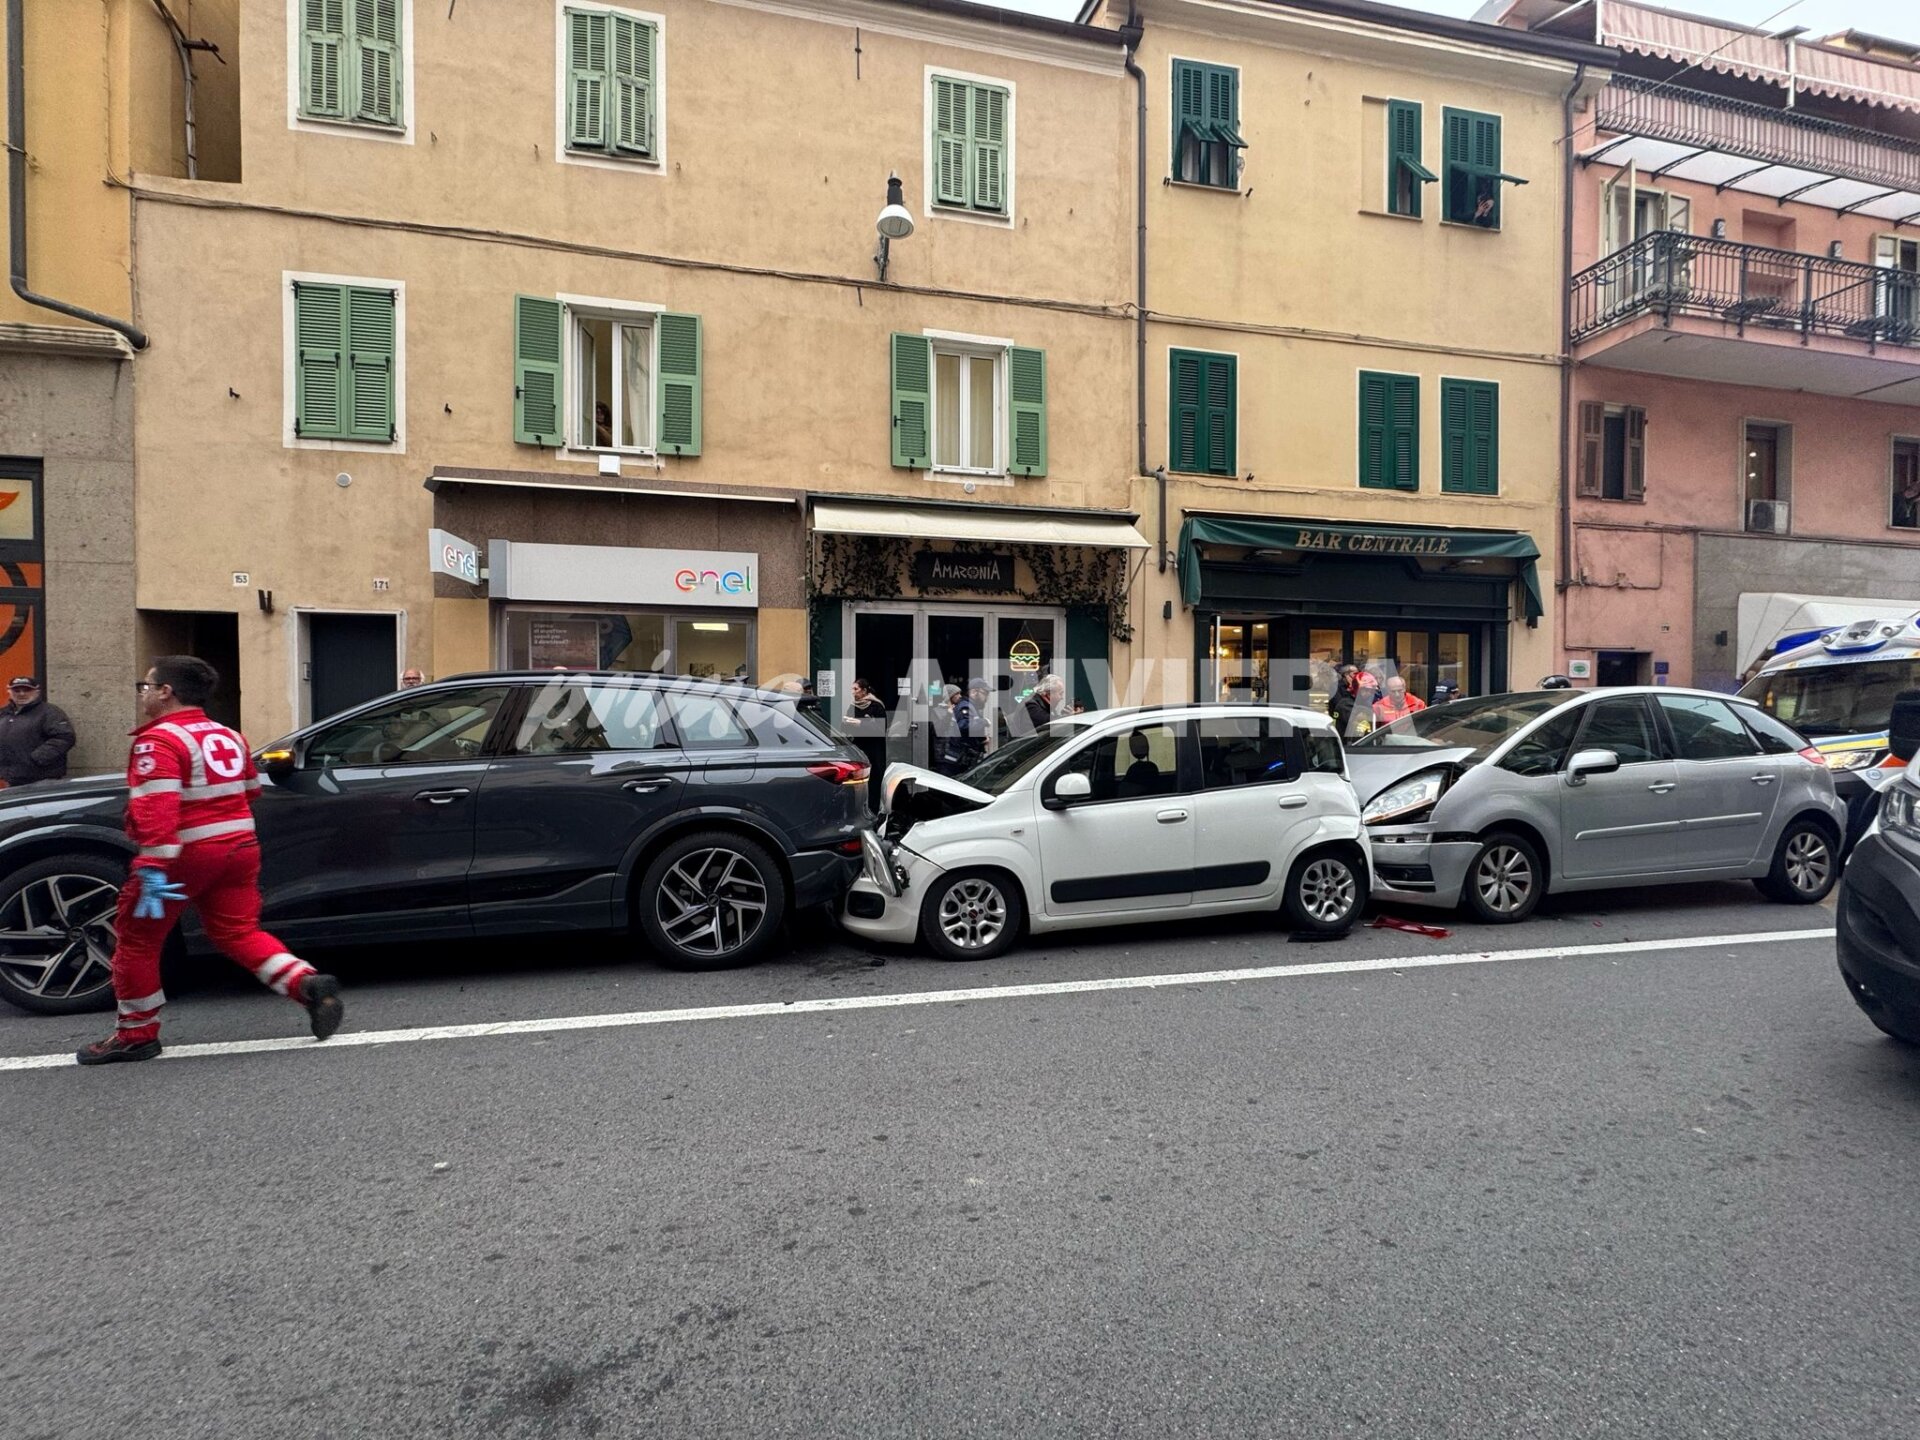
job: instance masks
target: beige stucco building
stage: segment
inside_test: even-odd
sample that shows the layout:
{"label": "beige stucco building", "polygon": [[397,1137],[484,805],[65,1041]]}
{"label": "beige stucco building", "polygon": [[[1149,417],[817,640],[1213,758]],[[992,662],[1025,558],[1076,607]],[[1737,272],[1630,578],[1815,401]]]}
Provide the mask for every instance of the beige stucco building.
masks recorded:
{"label": "beige stucco building", "polygon": [[[630,6],[567,0],[460,6],[393,0],[367,35],[327,30],[328,6],[263,0],[241,7],[238,178],[193,181],[146,172],[131,178],[140,320],[156,338],[140,361],[135,436],[138,607],[150,638],[229,631],[244,723],[260,739],[391,685],[406,664],[436,676],[495,666],[606,665],[815,680],[841,693],[856,668],[889,696],[995,666],[1006,684],[1077,657],[1089,685],[1124,622],[1132,445],[1122,409],[1131,362],[1131,112],[1120,41],[1111,32],[939,0],[665,0]],[[890,173],[899,177],[913,232],[876,252]],[[979,561],[936,564],[957,547]]]}
{"label": "beige stucco building", "polygon": [[1136,597],[1137,651],[1167,659],[1146,693],[1261,694],[1323,702],[1331,665],[1344,658],[1404,674],[1417,695],[1446,678],[1479,693],[1533,680],[1553,668],[1554,538],[1559,488],[1565,121],[1606,79],[1606,50],[1368,3],[1247,0],[1111,0],[1086,12],[1102,24],[1140,24],[1146,170],[1145,433],[1133,500],[1155,549]]}
{"label": "beige stucco building", "polygon": [[[13,0],[8,18],[18,29],[0,87],[7,94],[21,76],[20,149],[7,175],[14,285],[0,294],[0,679],[37,673],[50,701],[69,711],[80,739],[69,761],[76,770],[111,767],[122,759],[135,670],[133,484],[135,307],[130,200],[119,180],[133,173],[187,174],[186,76],[195,74],[195,111],[210,141],[194,146],[193,165],[202,175],[232,175],[238,154],[226,140],[239,88],[215,56],[232,54],[238,0],[169,0],[171,9],[139,0]],[[119,322],[125,335],[89,319],[86,312]]]}

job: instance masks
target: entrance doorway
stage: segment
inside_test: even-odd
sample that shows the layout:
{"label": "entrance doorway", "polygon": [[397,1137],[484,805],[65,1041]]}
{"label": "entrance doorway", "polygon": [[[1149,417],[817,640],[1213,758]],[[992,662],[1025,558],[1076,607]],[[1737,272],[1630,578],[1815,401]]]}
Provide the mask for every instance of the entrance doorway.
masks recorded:
{"label": "entrance doorway", "polygon": [[1596,654],[1596,684],[1600,687],[1630,686],[1650,683],[1649,672],[1651,656],[1647,652],[1601,651]]}
{"label": "entrance doorway", "polygon": [[145,611],[139,612],[139,668],[143,671],[154,656],[190,654],[206,661],[218,672],[219,681],[204,709],[211,719],[236,728],[241,728],[241,698],[238,615],[228,612]]}
{"label": "entrance doorway", "polygon": [[852,678],[865,678],[888,710],[886,763],[930,766],[947,722],[944,713],[944,688],[952,684],[966,691],[974,679],[984,679],[997,720],[985,738],[989,750],[1006,734],[1004,716],[1048,673],[1058,672],[1064,651],[1064,611],[1052,607],[966,605],[904,602],[850,606],[844,620],[835,715],[846,715]]}
{"label": "entrance doorway", "polygon": [[330,716],[370,699],[390,693],[396,688],[400,662],[399,617],[392,613],[309,613],[301,615],[302,723]]}

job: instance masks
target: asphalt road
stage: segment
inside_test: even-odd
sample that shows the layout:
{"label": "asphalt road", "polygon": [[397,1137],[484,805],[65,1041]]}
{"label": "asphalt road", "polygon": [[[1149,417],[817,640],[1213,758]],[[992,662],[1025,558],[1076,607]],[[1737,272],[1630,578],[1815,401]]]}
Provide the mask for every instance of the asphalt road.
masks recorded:
{"label": "asphalt road", "polygon": [[[609,941],[332,958],[350,982],[348,1033],[618,1015],[592,1028],[226,1054],[222,1043],[301,1033],[301,1012],[217,971],[174,996],[164,1061],[102,1070],[1,1068],[0,1435],[912,1436],[1887,1437],[1920,1429],[1920,1055],[1883,1040],[1851,1006],[1832,966],[1831,911],[1765,906],[1742,885],[1564,902],[1525,926],[1430,938],[1377,930],[1307,946],[1253,921],[1096,932],[972,967],[863,951],[817,931],[775,961],[738,973],[675,975]],[[61,1052],[100,1032],[103,1017],[49,1020],[0,1013],[0,1058]],[[1122,989],[1072,986],[1284,966],[1281,975]],[[1049,985],[1057,992],[948,1001],[955,988]]]}

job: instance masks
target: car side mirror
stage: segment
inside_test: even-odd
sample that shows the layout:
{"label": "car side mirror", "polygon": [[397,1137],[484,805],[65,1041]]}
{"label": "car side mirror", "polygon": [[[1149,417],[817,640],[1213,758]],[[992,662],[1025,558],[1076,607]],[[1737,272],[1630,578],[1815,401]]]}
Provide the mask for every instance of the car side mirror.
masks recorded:
{"label": "car side mirror", "polygon": [[1089,777],[1083,773],[1069,772],[1058,777],[1052,781],[1042,803],[1049,809],[1063,809],[1091,797],[1091,787]]}
{"label": "car side mirror", "polygon": [[1890,729],[1890,747],[1892,754],[1903,762],[1911,762],[1920,750],[1920,690],[1909,690],[1896,696],[1891,712]]}
{"label": "car side mirror", "polygon": [[274,748],[259,753],[257,765],[260,772],[277,783],[290,777],[298,767],[298,756],[294,747],[287,746]]}
{"label": "car side mirror", "polygon": [[1566,782],[1569,786],[1579,786],[1584,784],[1588,775],[1612,774],[1622,768],[1618,753],[1608,749],[1594,748],[1580,751],[1573,755],[1567,767]]}

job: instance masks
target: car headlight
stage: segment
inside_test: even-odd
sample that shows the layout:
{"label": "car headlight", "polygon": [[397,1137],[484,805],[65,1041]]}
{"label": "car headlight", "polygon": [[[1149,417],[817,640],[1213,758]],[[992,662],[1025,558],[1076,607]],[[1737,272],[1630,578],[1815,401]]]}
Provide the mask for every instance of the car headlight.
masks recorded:
{"label": "car headlight", "polygon": [[1884,791],[1879,816],[1882,827],[1909,839],[1920,839],[1920,794],[1911,783],[1901,783]]}
{"label": "car headlight", "polygon": [[1435,805],[1447,786],[1447,772],[1435,769],[1421,773],[1397,784],[1375,796],[1363,809],[1362,818],[1366,824],[1406,823],[1421,817]]}
{"label": "car headlight", "polygon": [[886,893],[897,897],[903,893],[902,871],[894,862],[892,845],[873,830],[862,831],[863,867],[866,878]]}
{"label": "car headlight", "polygon": [[1867,769],[1877,766],[1886,759],[1888,751],[1883,750],[1856,750],[1844,752],[1825,754],[1825,763],[1830,770],[1837,772]]}

